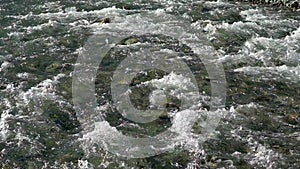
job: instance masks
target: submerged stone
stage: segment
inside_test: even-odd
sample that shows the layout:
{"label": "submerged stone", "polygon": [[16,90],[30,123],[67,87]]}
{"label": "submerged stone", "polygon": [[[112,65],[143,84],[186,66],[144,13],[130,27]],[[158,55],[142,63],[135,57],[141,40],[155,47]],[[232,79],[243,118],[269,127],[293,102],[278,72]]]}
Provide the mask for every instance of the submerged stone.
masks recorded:
{"label": "submerged stone", "polygon": [[129,38],[131,39],[127,39],[124,43],[124,44],[129,45],[139,42],[138,41],[136,38]]}
{"label": "submerged stone", "polygon": [[285,120],[287,123],[295,125],[300,124],[300,113],[292,113],[294,114],[290,114],[285,116]]}
{"label": "submerged stone", "polygon": [[46,67],[45,71],[51,73],[52,73],[62,68],[62,64],[59,62],[53,62],[52,64]]}
{"label": "submerged stone", "polygon": [[111,22],[110,18],[103,18],[99,21],[102,23],[110,23]]}
{"label": "submerged stone", "polygon": [[107,17],[105,18],[98,18],[90,22],[93,23],[102,23],[103,24],[112,22],[111,21],[111,19]]}

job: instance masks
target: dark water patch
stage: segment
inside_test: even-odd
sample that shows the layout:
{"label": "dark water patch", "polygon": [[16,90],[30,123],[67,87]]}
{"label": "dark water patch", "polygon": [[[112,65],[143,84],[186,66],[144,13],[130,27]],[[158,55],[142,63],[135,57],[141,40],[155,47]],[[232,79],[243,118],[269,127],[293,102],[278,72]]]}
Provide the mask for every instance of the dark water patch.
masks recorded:
{"label": "dark water patch", "polygon": [[227,4],[223,6],[222,5],[218,6],[217,11],[215,6],[211,5],[208,3],[194,3],[191,8],[189,12],[187,14],[192,18],[192,22],[194,22],[200,20],[206,20],[222,22],[230,23],[231,24],[235,22],[242,21],[244,20],[240,14],[239,13],[239,12],[241,9],[233,4]]}
{"label": "dark water patch", "polygon": [[241,48],[243,44],[247,39],[251,38],[251,35],[244,34],[240,34],[236,32],[226,31],[228,30],[222,29],[218,29],[217,32],[216,36],[215,34],[216,39],[212,40],[212,42],[213,46],[217,49],[220,49],[224,51],[229,54],[232,53],[237,53]]}
{"label": "dark water patch", "polygon": [[62,129],[62,130],[67,132],[68,133],[78,133],[79,131],[80,124],[77,120],[75,112],[71,109],[62,111],[63,110],[59,109],[58,105],[56,105],[50,102],[51,103],[45,103],[44,107],[43,108],[44,113],[48,114],[48,115],[52,121],[53,120],[56,125]]}

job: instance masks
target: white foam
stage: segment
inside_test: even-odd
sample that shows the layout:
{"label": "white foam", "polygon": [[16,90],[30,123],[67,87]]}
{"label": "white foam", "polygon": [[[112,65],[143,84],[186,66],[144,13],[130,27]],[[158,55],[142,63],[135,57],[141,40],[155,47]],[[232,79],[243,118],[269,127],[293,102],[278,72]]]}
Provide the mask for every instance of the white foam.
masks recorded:
{"label": "white foam", "polygon": [[267,15],[266,17],[263,13],[262,15],[262,10],[260,9],[247,9],[249,10],[242,11],[241,10],[240,15],[244,17],[246,21],[256,21],[263,20],[267,19]]}
{"label": "white foam", "polygon": [[42,9],[44,11],[54,10],[58,10],[62,12],[63,11],[62,9],[62,5],[60,5],[60,1],[55,1],[57,2],[46,2],[41,5],[37,6],[37,8]]}
{"label": "white foam", "polygon": [[45,23],[38,25],[25,28],[27,31],[27,33],[32,33],[33,31],[42,30],[49,27],[53,27],[55,25],[59,23],[56,21],[52,21],[50,18],[47,23]]}
{"label": "white foam", "polygon": [[31,74],[26,72],[22,72],[24,73],[17,73],[17,75],[16,76],[23,79],[28,79],[29,78]]}
{"label": "white foam", "polygon": [[32,142],[30,138],[22,134],[21,131],[17,131],[19,132],[16,132],[15,138],[13,139],[18,140],[17,146],[20,147],[22,146],[22,142],[25,140],[31,143]]}
{"label": "white foam", "polygon": [[231,3],[229,3],[226,1],[220,0],[216,0],[218,1],[205,1],[204,4],[208,6],[215,7],[216,10],[220,10],[216,7],[221,7],[219,6],[223,7],[225,6],[230,7],[234,7],[235,5]]}
{"label": "white foam", "polygon": [[86,11],[75,11],[71,9],[72,10],[67,10],[67,12],[59,11],[61,12],[51,13],[44,13],[36,14],[30,13],[26,15],[11,16],[7,16],[10,17],[20,19],[24,19],[26,20],[31,18],[35,18],[52,19],[59,19],[74,18],[78,18],[84,16],[90,15],[101,16],[107,16],[116,14],[121,13],[119,12],[124,10],[115,7],[111,7],[109,8],[104,8],[100,10]]}
{"label": "white foam", "polygon": [[[265,78],[263,77],[268,78],[265,80],[268,80],[270,78],[272,78],[276,80],[286,81],[287,80],[293,82],[299,82],[300,80],[300,66],[293,67],[289,67],[285,65],[281,65],[283,66],[265,67],[250,67],[250,66],[238,68],[233,71],[238,72],[243,72],[246,74],[253,75],[257,75],[261,77],[260,79],[262,80]],[[268,75],[268,76],[264,76],[264,75]]]}
{"label": "white foam", "polygon": [[48,100],[46,99],[54,100],[58,99],[59,95],[58,97],[55,92],[56,92],[55,85],[59,83],[59,79],[63,78],[66,75],[62,74],[59,74],[55,76],[54,75],[53,79],[47,79],[41,82],[36,86],[30,88],[28,91],[24,92],[20,92],[18,96],[17,97],[18,99],[17,106],[27,106],[32,99],[37,99]]}
{"label": "white foam", "polygon": [[155,87],[159,89],[164,89],[169,88],[180,89],[187,90],[192,89],[196,87],[192,82],[191,79],[187,78],[183,75],[179,75],[173,72],[171,72],[171,73],[167,75],[160,79],[154,79],[150,81],[142,83],[144,84],[148,84],[150,83]]}
{"label": "white foam", "polygon": [[[267,148],[264,146],[260,144],[255,141],[256,142],[251,143],[252,145],[251,149],[253,150],[249,154],[251,160],[248,162],[252,165],[255,165],[263,167],[268,169],[272,169],[275,168],[277,159],[278,160],[280,160],[281,156],[277,153],[272,150]],[[251,142],[250,140],[249,142]]]}
{"label": "white foam", "polygon": [[153,79],[149,81],[141,83],[143,84],[147,84],[152,86],[156,88],[157,89],[176,97],[178,99],[183,100],[187,100],[191,103],[194,103],[187,109],[193,110],[197,110],[201,107],[203,102],[207,104],[210,97],[206,95],[203,93],[201,94],[197,92],[195,92],[198,87],[198,86],[191,81],[193,80],[183,75],[174,73],[175,72],[171,72],[170,74],[164,76],[163,78],[159,79]]}
{"label": "white foam", "polygon": [[78,168],[81,169],[93,169],[93,167],[91,167],[91,166],[87,160],[78,160]]}
{"label": "white foam", "polygon": [[[299,39],[300,33],[300,29],[298,29],[291,34],[282,39],[277,39],[262,37],[254,37],[246,41],[244,45],[240,51],[236,54],[232,54],[223,56],[223,57],[219,59],[229,65],[234,65],[240,63],[247,63],[248,65],[243,68],[238,68],[234,71],[241,72],[245,72],[250,71],[255,74],[262,73],[266,71],[271,72],[273,69],[273,73],[280,72],[285,72],[292,75],[294,79],[300,79],[296,77],[299,75],[300,55],[297,51],[299,49],[300,37]],[[280,66],[276,66],[278,60],[284,64]]]}
{"label": "white foam", "polygon": [[67,7],[66,9],[65,7],[65,12],[68,13],[73,13],[77,12],[77,11],[76,7]]}
{"label": "white foam", "polygon": [[[299,28],[292,32],[291,31],[291,35],[285,37],[285,40],[289,42],[299,42],[300,40],[300,26]],[[299,47],[298,45],[297,47]]]}
{"label": "white foam", "polygon": [[1,64],[0,71],[0,72],[5,71],[10,68],[13,68],[14,66],[11,62],[5,61]]}
{"label": "white foam", "polygon": [[9,100],[5,98],[3,101],[6,107],[8,107],[8,109],[4,110],[3,109],[0,117],[0,137],[1,141],[5,141],[9,136],[10,131],[9,130],[9,126],[8,121],[10,117],[11,119],[12,115],[10,115],[11,110],[12,108],[11,104]]}

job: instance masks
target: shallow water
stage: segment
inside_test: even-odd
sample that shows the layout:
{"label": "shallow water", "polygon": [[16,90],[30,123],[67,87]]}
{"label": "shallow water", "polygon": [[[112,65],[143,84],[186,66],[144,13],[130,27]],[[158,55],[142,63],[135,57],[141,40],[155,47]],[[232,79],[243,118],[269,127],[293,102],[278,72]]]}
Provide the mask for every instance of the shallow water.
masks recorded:
{"label": "shallow water", "polygon": [[[0,131],[0,159],[2,168],[189,168],[296,168],[300,165],[300,63],[300,12],[282,8],[257,6],[239,2],[178,0],[174,1],[145,1],[141,0],[121,1],[41,1],[34,0],[25,2],[19,1],[3,1],[0,6],[0,79],[0,108],[1,112]],[[92,36],[108,35],[107,43],[119,34],[123,34],[124,38],[108,51],[97,68],[75,69],[83,65],[76,60],[85,53],[86,44],[98,41],[92,41]],[[153,105],[166,106],[163,113],[138,119],[120,111],[115,104],[112,82],[117,87],[127,83],[128,79],[119,80],[128,75],[134,77],[130,82],[127,96],[138,112],[146,110]],[[87,83],[93,78],[97,113],[85,114],[86,110],[77,111],[76,104],[89,97],[84,94],[74,98],[74,90],[76,70],[87,71],[82,81]],[[207,65],[220,62],[226,79],[226,103],[213,111],[211,104],[213,91],[221,92],[223,88],[212,88],[212,84],[222,84],[222,81],[215,81]],[[155,63],[166,63],[165,67],[149,70],[140,70],[140,67],[125,65],[133,62],[150,67],[157,64],[147,64],[148,58]],[[142,156],[142,158],[126,158],[112,154],[124,148],[124,155]],[[127,138],[148,138],[155,135],[161,142],[150,140],[142,142]],[[133,155],[136,150],[127,148],[136,144],[143,148],[142,153]],[[211,114],[221,117],[217,127],[212,124]],[[141,49],[148,49],[154,54],[147,57],[142,57]],[[193,76],[181,65],[176,67],[177,61],[183,61],[190,69]],[[135,120],[143,120],[156,116],[156,120],[145,123],[136,123]],[[111,23],[101,23],[101,18],[110,18]],[[174,72],[162,71],[163,68],[175,68]],[[119,147],[114,147],[109,142],[111,138]],[[79,89],[85,89],[85,83],[80,83]],[[92,72],[97,72],[95,77],[88,75]],[[115,136],[106,131],[116,131]],[[115,75],[117,71],[121,72],[120,76]],[[155,156],[149,156],[154,152]]]}

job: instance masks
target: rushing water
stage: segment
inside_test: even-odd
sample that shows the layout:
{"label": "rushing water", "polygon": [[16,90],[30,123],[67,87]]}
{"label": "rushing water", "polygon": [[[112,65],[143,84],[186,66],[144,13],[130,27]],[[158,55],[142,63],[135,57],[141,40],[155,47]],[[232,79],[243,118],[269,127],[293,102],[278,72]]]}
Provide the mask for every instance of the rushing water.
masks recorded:
{"label": "rushing water", "polygon": [[[3,0],[0,5],[0,99],[1,120],[0,125],[0,156],[1,168],[190,168],[298,168],[300,164],[300,17],[300,12],[282,8],[269,7],[229,1],[155,0],[90,1],[44,1],[40,0],[20,1]],[[172,64],[179,54],[195,75],[195,79],[175,72],[168,73],[160,69],[139,71],[130,83],[130,100],[138,110],[144,110],[153,103],[167,102],[166,111],[155,120],[148,123],[136,123],[123,117],[114,107],[110,90],[118,66],[128,55],[136,55],[142,57],[143,53],[139,53],[139,49],[149,49],[157,56],[171,55],[166,62]],[[94,80],[96,100],[102,116],[82,118],[85,114],[76,113],[74,104],[76,100],[72,94],[72,80],[77,59],[84,51],[85,46],[93,36],[104,32],[112,37],[121,32],[127,32],[125,38],[115,47],[108,51],[97,69],[97,75]],[[168,142],[164,146],[171,146],[173,150],[147,157],[151,150],[145,143],[131,142],[144,146],[143,158],[125,158],[106,151],[100,143],[102,138],[112,138],[120,145],[124,140],[123,136],[106,133],[109,129],[117,130],[129,137],[141,137],[154,136],[169,130],[178,134],[176,143]],[[214,48],[214,56],[208,60],[222,63],[226,79],[226,102],[224,107],[215,111],[222,117],[217,128],[209,131],[203,140],[207,128],[202,124],[206,122],[212,91],[210,73],[196,55],[206,53],[209,48]],[[202,46],[198,52],[193,52],[195,41],[184,37],[190,34],[186,29],[190,29],[208,41],[200,40]],[[179,89],[186,90],[193,93],[184,97]],[[158,97],[159,92],[168,93],[165,98]],[[180,108],[185,102],[189,106],[185,111]],[[110,18],[110,23],[103,23],[102,18]],[[129,70],[126,66],[120,72]],[[135,63],[139,64],[146,60],[140,60]],[[105,128],[109,125],[114,127]]]}

